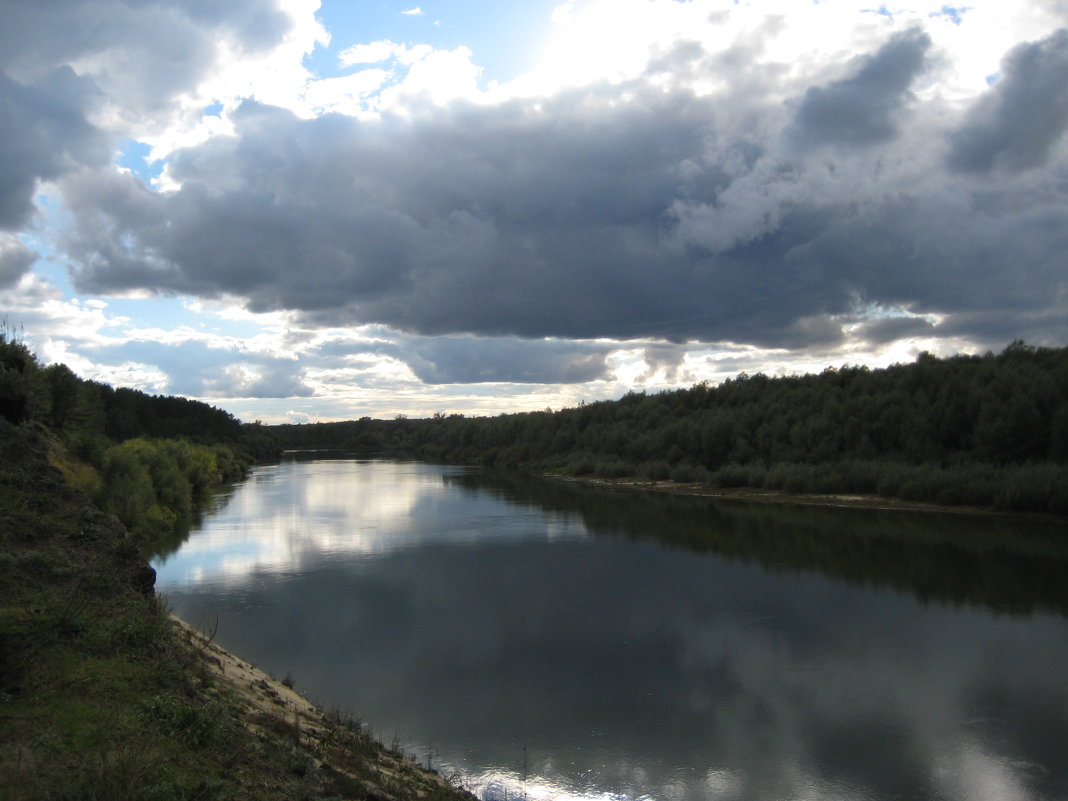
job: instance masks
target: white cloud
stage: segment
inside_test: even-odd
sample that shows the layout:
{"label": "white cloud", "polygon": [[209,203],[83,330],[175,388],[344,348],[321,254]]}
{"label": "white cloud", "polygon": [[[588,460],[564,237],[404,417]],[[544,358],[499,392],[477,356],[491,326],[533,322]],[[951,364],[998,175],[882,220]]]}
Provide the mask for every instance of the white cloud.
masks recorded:
{"label": "white cloud", "polygon": [[382,88],[390,79],[392,74],[388,70],[378,69],[365,69],[349,75],[309,82],[305,89],[304,100],[317,112],[331,111],[356,116],[365,113],[367,97]]}
{"label": "white cloud", "polygon": [[65,299],[62,292],[51,282],[33,273],[25,275],[15,286],[0,292],[0,304],[9,323],[23,328],[37,355],[47,363],[63,360],[73,347],[98,346],[115,344],[121,341],[116,332],[129,322],[128,318],[108,313],[107,303],[97,300]]}
{"label": "white cloud", "polygon": [[[687,78],[698,91],[707,91],[771,69],[782,98],[795,94],[797,82],[832,77],[855,55],[869,52],[892,31],[919,24],[930,34],[945,62],[937,91],[949,100],[962,101],[985,90],[987,77],[997,72],[1001,56],[1016,42],[1042,37],[1064,22],[1048,4],[977,0],[961,10],[961,24],[955,24],[942,0],[916,0],[890,5],[888,15],[874,13],[873,4],[862,0],[824,0],[818,3],[800,3],[793,0],[741,0],[732,5],[706,2],[677,3],[672,0],[569,0],[552,11],[555,33],[544,49],[539,67],[507,85],[506,93],[524,95],[543,94],[564,86],[576,86],[599,80],[624,81],[641,73],[648,62],[682,42],[697,42],[710,57],[710,72]],[[711,63],[717,56],[730,57],[730,62]]]}
{"label": "white cloud", "polygon": [[396,43],[390,40],[380,40],[375,42],[354,45],[342,51],[338,57],[341,66],[351,66],[357,64],[376,64],[400,56],[406,52],[408,48],[404,45]]}
{"label": "white cloud", "polygon": [[[464,402],[480,409],[529,408],[730,374],[729,365],[776,371],[818,368],[822,360],[898,361],[916,350],[984,344],[1025,324],[1048,335],[1063,307],[1046,256],[1062,239],[1065,138],[1052,128],[1028,175],[946,175],[945,155],[964,121],[1016,135],[1000,102],[976,117],[977,98],[1013,96],[1029,76],[1001,59],[1023,41],[1058,45],[1049,34],[1062,23],[1053,4],[978,0],[955,14],[930,0],[900,2],[881,15],[862,1],[571,0],[553,11],[555,30],[538,69],[484,92],[478,51],[380,39],[348,47],[338,57],[341,67],[375,66],[320,80],[305,69],[304,57],[330,38],[316,18],[319,0],[284,0],[259,28],[251,0],[218,7],[210,24],[170,3],[171,38],[136,37],[150,19],[122,2],[70,3],[69,20],[43,4],[28,4],[27,44],[0,52],[6,97],[46,134],[37,142],[19,142],[16,180],[1,188],[0,281],[9,315],[42,334],[43,354],[91,366],[90,346],[146,386],[171,375],[171,386],[223,391],[315,392],[344,418],[345,402],[386,407],[392,398],[408,413]],[[168,292],[203,294],[187,308],[220,329],[126,321],[101,304],[73,301],[30,270],[45,270],[18,231],[30,224],[42,179],[66,188],[64,253],[81,284],[112,297]],[[119,133],[146,141],[166,167],[153,192],[109,165]],[[865,71],[897,35],[917,58],[881,96],[863,92]],[[543,337],[578,345],[566,354],[582,377],[608,352],[605,375],[570,386],[548,375]],[[326,359],[324,334],[339,325],[363,347],[336,363]],[[112,24],[111,39],[68,35],[92,10]],[[196,358],[208,358],[226,381],[188,374]],[[442,331],[469,339],[426,345]],[[248,309],[303,309],[267,317]],[[39,113],[34,92],[49,98],[48,114]],[[992,91],[986,79],[1004,68],[1007,74]],[[308,360],[306,373],[291,370],[293,356]],[[518,383],[542,375],[545,391]],[[898,316],[871,314],[874,302]],[[396,329],[359,327],[373,319]],[[59,81],[56,66],[78,69]],[[827,109],[846,114],[834,126]]]}
{"label": "white cloud", "polygon": [[402,11],[401,14],[408,16],[420,16],[424,15],[424,11],[419,6],[411,8]]}
{"label": "white cloud", "polygon": [[472,51],[466,47],[462,46],[450,51],[434,50],[427,52],[411,64],[404,80],[383,90],[380,99],[380,108],[402,111],[412,106],[421,106],[426,100],[441,106],[458,99],[479,100],[482,94],[478,84],[482,69],[474,63]]}
{"label": "white cloud", "polygon": [[88,378],[117,387],[126,387],[136,389],[149,394],[166,394],[171,384],[171,377],[153,365],[128,361],[115,366],[97,364],[79,369],[79,365],[68,362],[68,366],[83,377]]}

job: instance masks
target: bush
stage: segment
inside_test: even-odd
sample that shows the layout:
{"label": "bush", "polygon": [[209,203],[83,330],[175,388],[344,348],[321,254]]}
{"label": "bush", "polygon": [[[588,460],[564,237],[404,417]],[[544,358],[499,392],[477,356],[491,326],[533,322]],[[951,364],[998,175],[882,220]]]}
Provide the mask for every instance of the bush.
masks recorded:
{"label": "bush", "polygon": [[708,471],[704,466],[687,463],[680,463],[671,469],[670,479],[675,482],[682,483],[704,483],[710,481],[711,476]]}
{"label": "bush", "polygon": [[643,478],[654,481],[660,481],[667,480],[671,477],[672,469],[670,465],[664,461],[658,461],[647,463],[642,466],[640,473]]}
{"label": "bush", "polygon": [[629,464],[618,459],[609,459],[605,460],[600,460],[595,463],[593,472],[595,476],[606,478],[618,478],[632,476],[636,474],[635,469]]}
{"label": "bush", "polygon": [[103,436],[88,431],[82,430],[73,433],[69,436],[68,445],[70,452],[79,459],[92,466],[98,468],[103,466],[105,454],[109,444]]}
{"label": "bush", "polygon": [[[155,539],[173,532],[190,517],[193,510],[204,498],[208,490],[219,483],[222,477],[217,465],[216,450],[178,440],[155,440],[133,439],[106,450],[103,458],[102,485],[96,496],[101,507],[115,514],[136,535],[143,539]],[[236,464],[236,458],[231,455],[229,468]]]}
{"label": "bush", "polygon": [[142,530],[147,509],[155,503],[155,494],[150,473],[134,452],[120,445],[106,451],[102,473],[103,483],[97,502],[106,511],[113,513],[134,533]]}
{"label": "bush", "polygon": [[1013,511],[1037,512],[1060,511],[1066,492],[1065,487],[1068,483],[1068,468],[1050,463],[1022,465],[1009,471],[994,499],[995,508]]}
{"label": "bush", "polygon": [[569,462],[566,468],[566,472],[574,476],[580,476],[589,475],[593,473],[595,469],[595,463],[592,457],[588,456],[582,456]]}
{"label": "bush", "polygon": [[764,467],[757,465],[743,465],[732,463],[714,473],[712,477],[712,483],[716,486],[722,488],[755,487],[762,486],[764,481]]}

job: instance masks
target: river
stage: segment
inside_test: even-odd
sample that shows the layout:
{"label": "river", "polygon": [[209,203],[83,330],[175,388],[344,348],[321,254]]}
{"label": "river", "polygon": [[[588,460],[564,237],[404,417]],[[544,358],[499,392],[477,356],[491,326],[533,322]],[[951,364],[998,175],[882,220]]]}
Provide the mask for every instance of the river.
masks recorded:
{"label": "river", "polygon": [[221,495],[188,537],[154,557],[158,588],[178,615],[200,628],[217,628],[217,642],[279,677],[292,675],[297,689],[323,706],[354,713],[385,743],[394,742],[486,799],[945,799],[1007,801],[1068,798],[1068,548],[1063,524],[952,515],[766,505],[597,488],[475,468],[304,455],[256,468],[248,480]]}

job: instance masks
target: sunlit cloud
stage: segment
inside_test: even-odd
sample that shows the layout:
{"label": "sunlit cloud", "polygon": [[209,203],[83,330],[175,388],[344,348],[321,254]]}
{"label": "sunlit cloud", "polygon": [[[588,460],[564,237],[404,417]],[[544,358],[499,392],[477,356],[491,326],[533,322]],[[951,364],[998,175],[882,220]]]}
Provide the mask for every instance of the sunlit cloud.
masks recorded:
{"label": "sunlit cloud", "polygon": [[[528,409],[723,379],[740,370],[778,374],[850,363],[882,365],[916,356],[1002,347],[1014,338],[1052,345],[1068,335],[1056,262],[1063,250],[1065,137],[1063,12],[1055,3],[979,2],[958,9],[923,0],[876,8],[850,0],[717,3],[661,0],[574,0],[543,11],[549,31],[537,65],[504,82],[486,71],[478,43],[412,38],[411,26],[353,28],[335,46],[316,0],[287,0],[263,15],[257,0],[236,0],[207,16],[155,0],[136,10],[109,0],[93,6],[75,2],[62,17],[46,4],[29,5],[16,21],[20,34],[0,58],[14,151],[0,199],[0,299],[46,358],[100,374],[130,363],[166,376],[173,391],[262,394],[225,401],[273,417],[289,413],[336,418],[387,411]],[[143,34],[150,11],[166,16],[167,33]],[[109,21],[74,37],[88,15]],[[274,395],[295,392],[287,407]]]}
{"label": "sunlit cloud", "polygon": [[375,42],[354,45],[340,52],[338,58],[340,64],[345,67],[359,64],[376,64],[394,58],[402,58],[409,50],[407,46],[388,40],[380,40]]}

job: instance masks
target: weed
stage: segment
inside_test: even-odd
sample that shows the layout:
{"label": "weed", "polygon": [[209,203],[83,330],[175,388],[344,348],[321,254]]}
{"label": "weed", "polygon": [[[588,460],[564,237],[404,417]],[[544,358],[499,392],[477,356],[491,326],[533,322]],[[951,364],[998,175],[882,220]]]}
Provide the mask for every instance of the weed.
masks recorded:
{"label": "weed", "polygon": [[185,744],[195,748],[205,748],[216,744],[221,738],[223,726],[223,717],[219,708],[212,704],[197,706],[187,704],[170,695],[158,695],[141,705],[143,716],[147,722],[155,724],[161,732],[169,736],[175,737]]}
{"label": "weed", "polygon": [[265,712],[256,712],[249,716],[249,722],[273,733],[286,741],[299,742],[301,737],[299,723],[291,721],[282,716]]}

